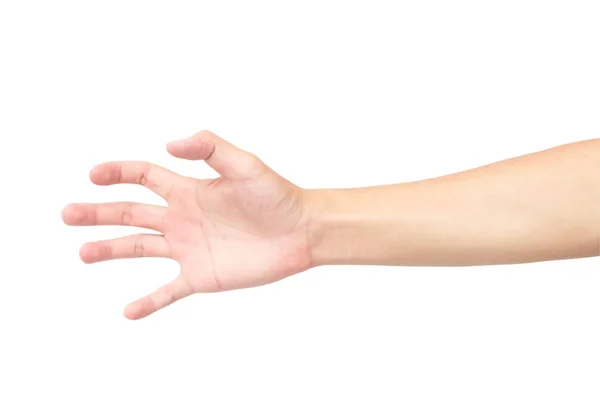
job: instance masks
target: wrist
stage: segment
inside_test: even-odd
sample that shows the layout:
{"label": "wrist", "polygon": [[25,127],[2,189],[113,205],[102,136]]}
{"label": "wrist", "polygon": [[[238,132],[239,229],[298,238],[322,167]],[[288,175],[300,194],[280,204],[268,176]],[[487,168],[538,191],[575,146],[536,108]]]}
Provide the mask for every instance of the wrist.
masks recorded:
{"label": "wrist", "polygon": [[[414,260],[410,259],[410,251],[407,251],[407,240],[411,227],[405,222],[411,218],[410,211],[401,201],[408,200],[404,194],[404,187],[396,186],[379,186],[349,189],[322,189],[306,190],[308,242],[311,256],[312,266],[331,265],[374,265],[411,264]],[[412,218],[418,217],[413,209]]]}
{"label": "wrist", "polygon": [[307,216],[307,236],[312,266],[314,267],[328,264],[327,253],[327,232],[331,222],[330,218],[333,214],[333,199],[331,194],[333,190],[321,189],[312,189],[310,190],[305,190],[305,201]]}
{"label": "wrist", "polygon": [[358,189],[315,189],[306,191],[306,201],[308,217],[308,240],[311,254],[312,266],[321,266],[325,265],[362,263],[357,253],[361,251],[361,237],[364,227],[368,222],[368,217],[359,205],[361,198],[353,194],[360,193]]}

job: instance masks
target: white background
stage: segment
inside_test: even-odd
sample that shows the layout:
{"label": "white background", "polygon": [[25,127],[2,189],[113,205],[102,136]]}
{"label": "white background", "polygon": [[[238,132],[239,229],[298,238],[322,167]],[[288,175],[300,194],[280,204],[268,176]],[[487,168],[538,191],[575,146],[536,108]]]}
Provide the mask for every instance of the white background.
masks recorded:
{"label": "white background", "polygon": [[415,180],[449,173],[568,142],[600,136],[600,70],[597,2],[470,1],[363,1],[243,2],[19,1],[0,1],[0,165],[2,230],[0,276],[0,416],[346,416],[596,416],[600,414],[599,263],[593,259],[511,266],[462,268],[321,267],[265,287],[225,293],[191,296],[144,320],[131,322],[122,317],[123,306],[176,276],[178,264],[167,260],[130,260],[84,265],[77,256],[83,242],[129,234],[124,228],[70,228],[62,224],[59,212],[66,203],[130,200],[161,203],[151,192],[135,186],[94,187],[86,177],[93,164],[109,160],[146,159],[187,175],[214,176],[203,163],[175,160],[164,151],[164,144],[206,128],[255,153],[284,176],[304,187],[350,187]]}

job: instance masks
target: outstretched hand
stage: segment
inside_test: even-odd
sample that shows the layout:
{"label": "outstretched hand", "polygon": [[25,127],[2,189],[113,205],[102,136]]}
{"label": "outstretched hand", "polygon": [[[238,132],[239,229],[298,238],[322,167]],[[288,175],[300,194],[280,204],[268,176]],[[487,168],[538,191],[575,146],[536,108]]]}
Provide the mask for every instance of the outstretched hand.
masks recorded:
{"label": "outstretched hand", "polygon": [[238,148],[210,132],[204,131],[189,138],[169,143],[166,150],[175,157],[192,160],[203,160],[219,174],[219,178],[207,180],[184,177],[148,162],[111,162],[98,165],[90,173],[91,181],[98,185],[111,185],[121,183],[133,183],[145,186],[166,200],[168,207],[128,202],[93,204],[69,204],[62,212],[64,223],[75,226],[106,225],[135,226],[155,230],[161,234],[140,234],[104,241],[86,243],[80,250],[80,258],[87,263],[123,258],[148,257],[170,258],[178,261],[181,267],[179,276],[154,292],[129,304],[123,313],[130,319],[142,318],[182,298],[197,292],[212,292],[256,286],[273,282],[309,268],[311,263],[305,195],[303,190],[278,175],[255,156]]}

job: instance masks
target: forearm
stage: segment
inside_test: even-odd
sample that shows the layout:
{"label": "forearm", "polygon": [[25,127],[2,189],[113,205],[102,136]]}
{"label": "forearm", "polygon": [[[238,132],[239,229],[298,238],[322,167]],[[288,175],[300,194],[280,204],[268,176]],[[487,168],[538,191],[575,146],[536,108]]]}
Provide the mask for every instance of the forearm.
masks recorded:
{"label": "forearm", "polygon": [[562,146],[447,176],[403,184],[340,190],[311,190],[307,192],[310,221],[310,238],[314,264],[449,265],[473,265],[515,263],[594,256],[598,255],[598,228],[600,220],[600,140],[590,140]]}

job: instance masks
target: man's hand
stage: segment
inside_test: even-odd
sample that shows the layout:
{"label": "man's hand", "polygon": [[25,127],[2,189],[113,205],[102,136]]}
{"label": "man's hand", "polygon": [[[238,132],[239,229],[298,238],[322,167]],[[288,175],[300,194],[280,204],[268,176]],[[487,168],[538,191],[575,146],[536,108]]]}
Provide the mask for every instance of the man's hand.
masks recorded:
{"label": "man's hand", "polygon": [[308,235],[308,217],[306,212],[304,191],[278,175],[255,156],[236,147],[210,132],[204,131],[186,139],[169,143],[166,149],[175,157],[193,160],[203,160],[222,176],[216,179],[204,180],[184,177],[146,162],[110,162],[96,166],[90,173],[91,181],[98,185],[133,183],[145,186],[167,200],[168,207],[127,202],[96,204],[70,204],[61,213],[66,224],[78,226],[99,225],[126,225],[156,230],[162,234],[141,234],[85,244],[79,253],[84,262],[89,263],[119,258],[152,257],[172,258],[180,263],[181,271],[179,277],[148,295],[128,305],[124,313],[129,320],[142,318],[182,298],[197,292],[211,292],[263,285],[307,269],[312,265]]}
{"label": "man's hand", "polygon": [[83,245],[80,256],[86,262],[141,256],[169,257],[181,263],[181,275],[172,282],[126,307],[125,316],[132,319],[141,318],[179,299],[196,292],[212,292],[266,284],[315,266],[339,264],[446,266],[504,264],[598,256],[598,230],[600,207],[600,140],[589,140],[562,146],[446,176],[408,183],[340,190],[304,190],[283,179],[253,155],[239,149],[210,132],[202,132],[188,139],[171,143],[166,147],[172,155],[181,158],[205,161],[222,176],[212,180],[200,180],[184,177],[145,162],[116,162],[99,165],[90,174],[95,184],[139,183],[156,192],[168,202],[168,208],[133,203],[73,204],[63,210],[64,221],[71,225],[129,225],[157,230],[163,235],[139,235]]}

